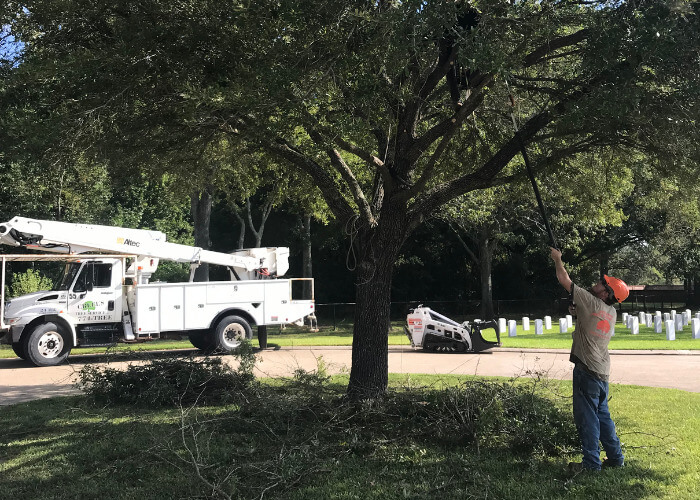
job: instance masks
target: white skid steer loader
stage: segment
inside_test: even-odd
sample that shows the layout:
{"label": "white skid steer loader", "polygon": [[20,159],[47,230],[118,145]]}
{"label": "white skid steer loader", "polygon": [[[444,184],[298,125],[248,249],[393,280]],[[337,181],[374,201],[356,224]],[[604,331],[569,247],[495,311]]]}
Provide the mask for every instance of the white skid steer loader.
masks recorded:
{"label": "white skid steer loader", "polygon": [[[409,312],[404,329],[413,347],[421,347],[425,350],[437,352],[480,352],[501,345],[499,328],[495,321],[485,321],[477,320],[460,324],[426,307],[421,305]],[[497,342],[484,340],[481,331],[492,327],[496,331]]]}

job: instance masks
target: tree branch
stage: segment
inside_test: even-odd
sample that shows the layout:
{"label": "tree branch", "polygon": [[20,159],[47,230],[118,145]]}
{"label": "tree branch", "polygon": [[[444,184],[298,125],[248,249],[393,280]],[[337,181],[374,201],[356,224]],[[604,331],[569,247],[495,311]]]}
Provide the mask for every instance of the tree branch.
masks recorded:
{"label": "tree branch", "polygon": [[318,145],[324,148],[334,168],[338,171],[345,182],[351,193],[360,213],[367,223],[372,227],[376,225],[376,219],[372,213],[370,205],[366,198],[362,189],[354,174],[342,157],[335,149],[327,146],[321,134],[313,129],[307,129],[307,131],[314,142]]}
{"label": "tree branch", "polygon": [[[402,109],[398,120],[397,141],[397,146],[401,152],[408,152],[412,146],[415,129],[421,107],[440,81],[448,72],[452,66],[457,54],[457,47],[453,46],[447,55],[440,58],[430,72],[424,77],[419,78],[415,81],[413,91],[415,98]],[[407,162],[404,168],[397,169],[398,174],[402,177],[406,177],[412,162]]]}
{"label": "tree branch", "polygon": [[495,177],[512,159],[520,151],[520,139],[525,145],[538,133],[557,117],[564,114],[569,106],[589,94],[591,90],[607,82],[614,82],[619,80],[619,75],[624,73],[624,69],[634,65],[634,61],[625,60],[613,67],[605,70],[599,75],[586,84],[582,85],[580,90],[573,92],[561,100],[549,110],[545,110],[530,118],[514,137],[507,141],[481,168],[476,171],[435,187],[427,193],[413,205],[408,215],[411,219],[410,226],[413,229],[429,214],[444,203],[462,194],[477,189],[481,189],[493,186]]}
{"label": "tree branch", "polygon": [[[427,163],[421,176],[415,184],[408,190],[400,194],[406,200],[414,196],[422,191],[432,177],[436,166],[443,153],[447,148],[453,136],[456,132],[463,121],[473,111],[467,111],[470,109],[474,110],[480,105],[484,97],[482,92],[476,100],[471,100],[470,106],[463,106],[458,112],[452,120],[450,120],[452,127],[448,129],[443,135],[439,145],[433,153]],[[461,112],[467,109],[466,113]]]}
{"label": "tree branch", "polygon": [[474,263],[478,266],[482,265],[481,264],[479,257],[473,252],[469,246],[468,246],[452,223],[450,223],[449,226],[455,234],[458,240]]}
{"label": "tree branch", "polygon": [[355,213],[352,208],[345,199],[336,185],[334,179],[317,163],[294,147],[285,140],[280,139],[275,142],[265,142],[261,144],[265,149],[279,157],[288,161],[311,176],[323,195],[324,199],[335,216],[339,221],[344,222],[348,221]]}
{"label": "tree branch", "polygon": [[[437,208],[446,202],[469,191],[491,187],[495,177],[512,159],[520,150],[520,139],[516,136],[512,136],[479,170],[437,186],[416,202],[410,210],[411,226],[417,226],[426,215],[431,213]],[[527,142],[538,132],[552,121],[554,116],[552,112],[545,111],[530,118],[520,130],[523,142]]]}
{"label": "tree branch", "polygon": [[484,97],[483,89],[494,80],[493,74],[488,74],[483,77],[477,86],[473,88],[473,92],[463,105],[458,108],[456,112],[427,131],[419,138],[415,141],[411,149],[409,156],[411,163],[415,162],[420,155],[434,142],[438,139],[448,134],[451,136],[461,125],[465,119],[475,111],[482,104]]}
{"label": "tree branch", "polygon": [[523,60],[524,67],[529,67],[541,61],[553,52],[557,50],[568,46],[575,45],[586,39],[590,33],[589,29],[586,28],[572,34],[559,37],[549,41],[526,56]]}

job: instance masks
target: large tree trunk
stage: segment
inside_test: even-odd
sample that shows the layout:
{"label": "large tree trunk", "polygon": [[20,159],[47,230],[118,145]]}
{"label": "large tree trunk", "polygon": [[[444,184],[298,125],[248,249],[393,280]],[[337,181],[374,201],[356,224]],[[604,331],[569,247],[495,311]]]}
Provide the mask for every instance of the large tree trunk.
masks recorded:
{"label": "large tree trunk", "polygon": [[481,287],[481,315],[484,320],[489,320],[494,318],[492,278],[492,267],[493,255],[495,247],[495,241],[487,231],[481,233],[479,240],[479,252]]}
{"label": "large tree trunk", "polygon": [[255,238],[255,247],[261,247],[262,243],[262,239],[266,222],[272,210],[272,203],[270,200],[266,200],[260,210],[261,214],[259,227],[256,229],[253,219],[252,208],[250,198],[246,198],[246,210],[248,225]]}
{"label": "large tree trunk", "polygon": [[[210,240],[210,224],[212,204],[212,197],[211,193],[207,188],[202,191],[191,195],[191,210],[194,223],[194,232],[195,246],[200,247],[205,250],[209,250],[211,245]],[[194,280],[200,282],[209,281],[209,265],[203,262],[195,271]]]}
{"label": "large tree trunk", "polygon": [[601,279],[604,274],[608,274],[609,264],[609,253],[605,252],[604,252],[600,254],[599,261],[599,271]]}
{"label": "large tree trunk", "polygon": [[[311,232],[311,215],[307,214],[299,217],[299,222],[301,230],[302,250],[302,278],[313,278],[312,261]],[[310,299],[312,294],[311,291],[312,287],[310,282],[304,282],[304,298]]]}
{"label": "large tree trunk", "polygon": [[246,222],[239,212],[239,208],[237,206],[233,213],[240,225],[239,232],[238,241],[236,249],[239,250],[244,248],[246,229]]}
{"label": "large tree trunk", "polygon": [[394,207],[391,211],[385,207],[378,226],[373,230],[366,231],[357,238],[359,259],[356,271],[356,292],[351,372],[347,395],[353,400],[378,398],[385,395],[388,385],[388,336],[390,322],[391,285],[395,260],[406,236],[405,207]]}
{"label": "large tree trunk", "polygon": [[484,320],[488,320],[494,317],[492,278],[492,268],[493,254],[496,246],[496,242],[489,228],[482,228],[479,233],[479,237],[476,241],[478,255],[473,252],[461,236],[456,228],[452,227],[458,240],[473,262],[478,266],[480,274],[481,296],[481,315]]}

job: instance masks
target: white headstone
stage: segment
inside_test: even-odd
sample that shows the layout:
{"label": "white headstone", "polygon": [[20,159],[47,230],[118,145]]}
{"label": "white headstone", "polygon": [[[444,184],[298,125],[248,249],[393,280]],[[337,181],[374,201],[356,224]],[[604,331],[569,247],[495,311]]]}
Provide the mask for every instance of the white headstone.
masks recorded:
{"label": "white headstone", "polygon": [[538,335],[542,335],[543,333],[543,320],[539,319],[536,319],[535,322],[535,334]]}
{"label": "white headstone", "polygon": [[698,312],[695,314],[695,318],[700,319],[700,312]]}
{"label": "white headstone", "polygon": [[639,334],[639,318],[635,316],[634,315],[631,319],[631,324],[630,328],[631,332],[632,335],[636,335]]}
{"label": "white headstone", "polygon": [[552,328],[551,317],[552,316],[545,316],[544,319],[544,325],[545,329],[549,330]]}
{"label": "white headstone", "polygon": [[655,315],[657,316],[661,316],[661,311],[657,311],[659,310],[655,311]]}
{"label": "white headstone", "polygon": [[631,328],[632,326],[633,319],[636,318],[632,315],[628,315],[627,318],[626,324],[624,325],[628,328]]}
{"label": "white headstone", "polygon": [[695,339],[700,339],[700,319],[694,317],[691,321],[691,326],[692,338]]}
{"label": "white headstone", "polygon": [[677,314],[675,317],[675,321],[674,323],[676,332],[681,332],[683,329],[684,321],[683,323],[683,318],[682,314]]}
{"label": "white headstone", "polygon": [[646,316],[645,312],[639,312],[638,314],[638,318],[639,324],[645,324],[646,320]]}
{"label": "white headstone", "polygon": [[675,309],[672,309],[670,312],[671,317],[669,318],[675,322],[675,320],[677,313]]}
{"label": "white headstone", "polygon": [[560,333],[566,333],[568,329],[568,323],[566,318],[560,318],[559,321],[559,325]]}
{"label": "white headstone", "polygon": [[622,314],[622,323],[626,326],[627,326],[627,322],[629,315],[628,313],[624,312]]}
{"label": "white headstone", "polygon": [[567,328],[569,328],[573,327],[573,319],[572,315],[566,315],[567,324]]}
{"label": "white headstone", "polygon": [[663,313],[664,322],[671,320],[671,315],[668,313]]}
{"label": "white headstone", "polygon": [[655,316],[654,317],[654,324],[655,332],[658,333],[662,333],[663,329],[663,321],[661,315],[657,315]]}
{"label": "white headstone", "polygon": [[500,334],[504,334],[506,332],[507,326],[507,322],[505,318],[499,318],[498,322],[499,326],[499,332]]}
{"label": "white headstone", "polygon": [[690,320],[692,316],[692,314],[690,309],[686,309],[684,312],[684,325],[688,325],[690,324]]}
{"label": "white headstone", "polygon": [[675,340],[675,331],[674,324],[673,320],[669,320],[665,322],[666,328],[666,339],[669,340]]}
{"label": "white headstone", "polygon": [[653,324],[653,320],[654,316],[653,317],[651,313],[647,313],[649,314],[646,314],[646,327],[651,328]]}
{"label": "white headstone", "polygon": [[517,322],[514,320],[509,320],[508,323],[508,336],[511,337],[515,337],[517,334]]}
{"label": "white headstone", "polygon": [[530,329],[530,321],[529,317],[524,317],[522,318],[523,330],[525,331],[529,331]]}

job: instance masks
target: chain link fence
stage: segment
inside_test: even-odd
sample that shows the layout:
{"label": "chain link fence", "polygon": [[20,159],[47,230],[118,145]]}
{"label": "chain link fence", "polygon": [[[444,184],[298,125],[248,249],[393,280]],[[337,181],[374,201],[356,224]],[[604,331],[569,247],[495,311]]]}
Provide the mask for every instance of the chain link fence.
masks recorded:
{"label": "chain link fence", "polygon": [[[415,301],[391,302],[391,308],[390,312],[392,321],[403,321],[411,309],[421,305],[428,307],[456,321],[473,320],[477,318],[484,319],[490,318],[481,318],[481,301],[474,300],[468,301],[427,301]],[[520,319],[523,315],[531,317],[549,315],[566,314],[567,300],[545,300],[533,299],[531,300],[502,300],[494,301],[494,309],[495,317],[505,317],[509,319]],[[339,303],[317,303],[315,309],[319,327],[336,329],[340,326],[353,324],[356,303],[347,302]]]}
{"label": "chain link fence", "polygon": [[[500,300],[494,301],[494,318],[519,319],[525,316],[532,318],[543,318],[546,314],[554,317],[568,314],[569,298],[558,298],[556,299],[534,299]],[[491,319],[481,317],[481,300],[426,301],[401,301],[391,302],[391,321],[402,321],[412,308],[422,305],[430,308],[458,322],[477,319]],[[641,311],[648,312],[659,310],[667,312],[673,309],[680,309],[688,307],[689,299],[687,294],[675,293],[654,293],[633,291],[628,299],[620,306],[619,313],[626,312],[633,314]],[[350,325],[354,322],[355,302],[338,302],[336,303],[317,303],[315,310],[319,327],[335,329],[343,325]]]}

